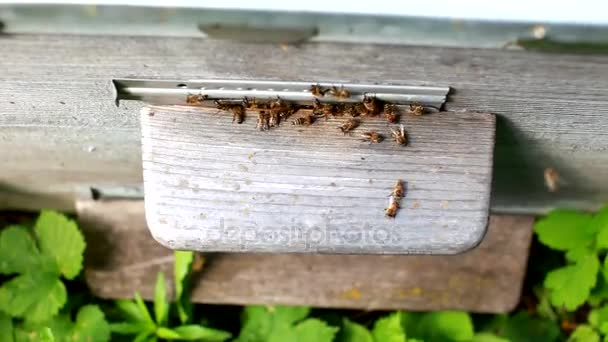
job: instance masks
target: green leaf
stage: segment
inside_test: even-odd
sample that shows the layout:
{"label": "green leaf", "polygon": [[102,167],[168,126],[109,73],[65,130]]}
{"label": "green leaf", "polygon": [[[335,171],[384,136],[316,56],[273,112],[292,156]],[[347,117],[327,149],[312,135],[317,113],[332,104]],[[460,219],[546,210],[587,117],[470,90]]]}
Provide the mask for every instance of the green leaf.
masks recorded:
{"label": "green leaf", "polygon": [[191,265],[194,257],[194,253],[190,251],[174,251],[174,281],[176,304],[180,321],[183,325],[189,321],[191,314],[191,304],[185,290],[188,288],[188,280],[191,269]]}
{"label": "green leaf", "polygon": [[209,328],[199,325],[186,325],[172,329],[184,340],[195,340],[216,341],[223,341],[227,340],[231,338],[231,334],[225,331]]}
{"label": "green leaf", "polygon": [[26,228],[18,226],[10,226],[0,232],[0,274],[26,273],[35,269],[40,257],[40,254],[33,239]]}
{"label": "green leaf", "polygon": [[155,288],[154,307],[154,311],[157,325],[164,326],[168,315],[169,305],[167,297],[165,282],[164,273],[160,271],[157,275],[157,279]]}
{"label": "green leaf", "polygon": [[495,316],[496,323],[492,324],[493,326],[492,331],[498,335],[514,342],[538,342],[536,341],[551,342],[555,341],[560,337],[561,333],[560,327],[557,323],[545,318],[533,317],[523,310],[511,317],[504,315]]}
{"label": "green leaf", "polygon": [[600,337],[598,333],[590,326],[586,325],[579,325],[570,336],[567,341],[570,342],[600,342]]}
{"label": "green leaf", "polygon": [[156,331],[156,335],[157,337],[165,339],[170,340],[180,339],[180,335],[176,332],[171,329],[164,327],[158,327]]}
{"label": "green leaf", "polygon": [[149,322],[144,314],[142,314],[138,306],[134,301],[128,300],[118,300],[114,303],[116,303],[117,308],[125,318],[127,321],[134,322],[143,322],[149,325]]}
{"label": "green leaf", "polygon": [[608,249],[608,205],[602,208],[593,218],[590,224],[591,229],[593,229],[598,232],[596,243],[596,248],[601,249]]}
{"label": "green leaf", "polygon": [[590,255],[575,264],[554,270],[548,273],[544,282],[544,286],[550,290],[550,300],[553,305],[557,307],[563,307],[570,311],[574,311],[587,300],[590,294],[591,290],[595,285],[597,280],[597,274],[599,270],[599,262],[596,255]]}
{"label": "green leaf", "polygon": [[149,325],[156,326],[156,325],[149,312],[139,292],[135,292],[135,302],[138,308],[139,313],[142,318],[143,316],[144,322],[145,322],[149,324]]}
{"label": "green leaf", "polygon": [[406,342],[406,334],[401,324],[401,312],[396,312],[388,316],[378,319],[375,323],[372,333],[375,341],[400,342]]}
{"label": "green leaf", "polygon": [[575,263],[587,257],[587,256],[595,254],[595,252],[588,246],[579,246],[573,248],[566,252],[566,257],[567,261]]}
{"label": "green leaf", "polygon": [[371,333],[367,328],[362,325],[352,322],[345,318],[343,321],[342,329],[340,331],[339,337],[338,341],[343,342],[374,342],[374,339]]}
{"label": "green leaf", "polygon": [[4,283],[0,289],[0,309],[13,317],[24,318],[33,322],[41,322],[49,319],[58,312],[61,307],[65,304],[67,295],[66,290],[63,284],[55,275],[47,273],[28,273],[16,277]]}
{"label": "green leaf", "polygon": [[54,342],[55,340],[55,339],[52,332],[50,328],[46,327],[48,328],[43,328],[40,335],[40,341],[43,342]]}
{"label": "green leaf", "polygon": [[13,332],[13,325],[12,318],[7,315],[0,312],[0,342],[12,342],[14,341]]}
{"label": "green leaf", "polygon": [[152,336],[152,332],[143,332],[139,334],[134,338],[133,342],[138,342],[151,341],[152,339],[151,334]]}
{"label": "green leaf", "polygon": [[339,329],[335,327],[330,326],[326,323],[318,319],[309,318],[299,323],[295,326],[295,334],[297,337],[297,341],[302,342],[332,342],[336,334]]}
{"label": "green leaf", "polygon": [[69,341],[88,342],[105,342],[110,340],[110,328],[108,322],[107,322],[103,313],[97,305],[84,305],[78,312],[75,323],[70,333]]}
{"label": "green leaf", "polygon": [[64,275],[67,279],[73,279],[79,274],[82,268],[83,256],[85,245],[84,239],[75,222],[69,219],[63,215],[53,211],[42,211],[34,227],[40,248],[43,254],[50,256],[55,260],[59,268],[60,273]]}
{"label": "green leaf", "polygon": [[588,320],[591,325],[599,330],[604,334],[608,334],[608,306],[601,307],[603,308],[594,309],[590,312],[588,316]]}
{"label": "green leaf", "polygon": [[534,229],[540,241],[545,245],[556,250],[566,251],[577,247],[586,246],[590,246],[593,242],[595,235],[594,227],[590,227],[591,215],[585,214],[570,210],[557,209],[552,211],[545,217],[539,220],[535,225]]}
{"label": "green leaf", "polygon": [[422,339],[427,342],[440,341],[468,341],[472,339],[474,335],[473,326],[471,319],[468,313],[459,311],[442,311],[428,313],[423,316],[420,321],[417,333],[413,337]]}
{"label": "green leaf", "polygon": [[477,333],[470,342],[510,342],[510,340],[503,338],[491,333]]}
{"label": "green leaf", "polygon": [[139,322],[135,323],[122,322],[118,323],[111,323],[109,326],[111,333],[124,334],[130,335],[133,334],[137,334],[141,332],[151,332],[146,324]]}
{"label": "green leaf", "polygon": [[283,340],[287,341],[296,337],[292,324],[304,319],[309,313],[311,309],[304,307],[287,307],[279,306],[275,307],[269,306],[248,306],[243,309],[242,324],[242,328],[237,341],[246,342]]}

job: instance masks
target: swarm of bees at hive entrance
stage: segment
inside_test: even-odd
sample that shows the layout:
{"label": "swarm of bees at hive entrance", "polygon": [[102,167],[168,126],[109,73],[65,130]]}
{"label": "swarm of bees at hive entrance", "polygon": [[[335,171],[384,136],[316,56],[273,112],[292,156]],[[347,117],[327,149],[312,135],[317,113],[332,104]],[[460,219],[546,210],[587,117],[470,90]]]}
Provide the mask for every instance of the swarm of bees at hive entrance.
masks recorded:
{"label": "swarm of bees at hive entrance", "polygon": [[[267,131],[275,128],[287,122],[292,126],[306,127],[314,124],[321,119],[326,122],[330,118],[344,117],[343,121],[337,128],[344,136],[352,136],[353,132],[363,125],[363,119],[384,119],[389,127],[385,135],[393,139],[388,139],[401,147],[408,146],[409,140],[406,128],[400,121],[402,114],[398,106],[378,98],[373,94],[365,93],[356,95],[363,96],[361,102],[352,102],[353,93],[343,86],[333,86],[325,88],[319,84],[312,84],[307,90],[314,97],[311,103],[307,104],[293,102],[285,100],[278,96],[273,99],[266,99],[262,100],[254,98],[232,99],[217,99],[212,102],[218,110],[232,113],[232,123],[241,124],[245,121],[247,112],[257,112],[255,128],[260,131]],[[386,217],[395,218],[405,191],[403,182],[398,180],[389,198],[389,203],[385,211]],[[383,134],[369,130],[357,134],[361,142],[366,142],[370,144],[377,144],[387,140]],[[412,101],[407,108],[406,113],[416,116],[420,116],[426,113],[429,107]],[[190,105],[202,105],[206,101],[210,100],[208,95],[198,94],[187,95],[186,103]],[[289,118],[299,112],[298,118]]]}

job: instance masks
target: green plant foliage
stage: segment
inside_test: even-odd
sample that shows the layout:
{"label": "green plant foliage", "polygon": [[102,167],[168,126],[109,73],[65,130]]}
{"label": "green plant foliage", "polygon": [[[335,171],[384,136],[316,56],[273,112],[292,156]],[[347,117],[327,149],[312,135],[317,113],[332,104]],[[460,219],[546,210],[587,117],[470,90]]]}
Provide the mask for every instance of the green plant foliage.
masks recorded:
{"label": "green plant foliage", "polygon": [[[116,307],[126,321],[112,323],[109,328],[113,333],[127,335],[136,335],[134,341],[153,341],[159,338],[165,340],[180,340],[187,341],[191,340],[215,342],[216,341],[220,342],[231,338],[231,334],[227,332],[220,330],[193,324],[184,324],[174,327],[169,327],[169,314],[171,305],[168,298],[164,274],[160,271],[157,276],[153,305],[154,309],[154,319],[138,291],[135,293],[135,297],[133,301],[123,300],[116,301]],[[184,268],[174,271],[181,274],[176,274],[174,279],[180,279],[186,282],[188,273],[184,274]],[[180,288],[182,292],[185,284],[181,284]],[[183,252],[179,252],[183,257]],[[186,293],[181,293],[184,297]]]}
{"label": "green plant foliage", "polygon": [[242,320],[242,329],[236,341],[241,342],[262,342],[299,341],[304,342],[311,341],[325,342],[323,341],[332,342],[339,328],[332,327],[320,320],[312,318],[305,318],[310,314],[310,309],[305,307],[282,307],[260,306],[249,306],[244,308]]}
{"label": "green plant foliage", "polygon": [[600,342],[600,337],[598,333],[591,327],[587,325],[579,325],[576,329],[569,337],[568,342]]}
{"label": "green plant foliage", "polygon": [[372,332],[373,337],[375,341],[398,342],[406,342],[406,334],[403,327],[401,323],[401,312],[395,312],[395,313],[379,319],[375,322]]}
{"label": "green plant foliage", "polygon": [[469,313],[458,311],[442,311],[440,312],[433,312],[427,313],[419,317],[419,321],[414,327],[406,328],[406,333],[413,338],[421,339],[427,342],[442,341],[470,341],[474,336],[474,327]]}
{"label": "green plant foliage", "polygon": [[[549,303],[559,309],[574,311],[586,302],[596,306],[608,297],[608,289],[605,285],[604,279],[598,279],[598,274],[601,269],[603,276],[608,275],[608,260],[604,257],[605,251],[608,246],[608,205],[595,215],[586,214],[568,210],[554,210],[544,218],[539,220],[535,226],[535,232],[542,243],[553,249],[566,252],[565,257],[569,264],[548,272],[543,283],[548,292]],[[604,258],[604,266],[600,268],[600,258]]]}
{"label": "green plant foliage", "polygon": [[539,239],[542,243],[555,250],[566,251],[582,246],[587,246],[591,245],[594,239],[594,235],[595,231],[589,225],[592,219],[591,215],[569,210],[563,210],[559,209],[551,212],[544,218],[537,222],[534,229]]}
{"label": "green plant foliage", "polygon": [[174,279],[175,289],[176,305],[181,324],[187,323],[190,318],[192,309],[190,302],[185,295],[188,292],[186,288],[188,283],[188,277],[191,271],[191,267],[194,257],[194,253],[190,251],[176,251],[174,254]]}
{"label": "green plant foliage", "polygon": [[374,339],[370,331],[364,326],[351,321],[345,318],[342,325],[339,336],[338,341],[343,342],[374,342]]}
{"label": "green plant foliage", "polygon": [[515,342],[534,342],[538,341],[549,342],[558,341],[561,335],[560,329],[557,323],[547,318],[536,317],[529,315],[526,311],[521,311],[512,316],[502,315],[497,315],[485,330],[493,333],[497,336]]}
{"label": "green plant foliage", "polygon": [[0,310],[15,318],[23,318],[32,322],[42,322],[51,318],[57,314],[66,301],[67,293],[64,285],[60,279],[61,274],[68,279],[73,279],[80,271],[82,267],[82,257],[85,247],[84,238],[73,221],[60,214],[50,211],[42,211],[34,226],[34,238],[25,227],[16,226],[8,227],[0,233],[0,273],[10,275],[17,273],[17,276],[3,283],[0,289]]}

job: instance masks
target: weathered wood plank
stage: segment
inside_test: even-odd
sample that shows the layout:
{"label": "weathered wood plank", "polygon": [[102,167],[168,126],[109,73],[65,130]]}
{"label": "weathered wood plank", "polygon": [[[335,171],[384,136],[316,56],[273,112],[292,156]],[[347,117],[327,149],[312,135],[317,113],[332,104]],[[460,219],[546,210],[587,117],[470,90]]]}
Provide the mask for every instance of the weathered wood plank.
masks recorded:
{"label": "weathered wood plank", "polygon": [[[349,134],[343,134],[337,129],[347,118],[318,119],[308,127],[291,125],[290,121],[309,114],[297,113],[279,126],[263,132],[256,129],[256,113],[250,112],[243,124],[232,124],[232,113],[208,109],[179,106],[153,106],[144,108],[141,115],[143,168],[147,221],[152,233],[158,241],[173,249],[208,251],[289,252],[409,254],[455,254],[476,246],[484,235],[488,223],[495,118],[492,114],[444,112],[420,116],[402,113],[401,122],[407,129],[408,147],[397,145],[389,136],[396,125],[389,125],[383,117],[358,117],[360,125]],[[387,218],[384,213],[389,203],[389,197],[398,179],[403,180],[406,190],[395,218]],[[376,131],[385,139],[375,144],[361,142],[360,135],[366,131]]]}
{"label": "weathered wood plank", "polygon": [[[369,309],[397,309],[420,310],[460,309],[478,312],[508,312],[518,303],[531,241],[533,218],[524,216],[492,216],[487,234],[480,246],[469,252],[454,256],[402,256],[223,253],[205,253],[206,262],[203,272],[196,276],[192,297],[195,302],[225,304],[276,304]],[[163,270],[167,275],[172,273],[172,252],[159,245],[150,235],[146,226],[143,201],[78,201],[78,219],[88,242],[85,271],[87,282],[95,295],[105,298],[130,298],[134,291],[140,291],[145,298],[152,299],[156,273]]]}
{"label": "weathered wood plank", "polygon": [[[142,184],[138,114],[141,103],[125,103],[116,109],[110,80],[115,77],[154,77],[170,79],[231,78],[278,80],[315,80],[400,83],[418,85],[448,85],[455,88],[446,109],[497,113],[497,139],[492,204],[493,211],[510,212],[541,212],[556,205],[591,209],[608,200],[608,100],[605,95],[608,88],[608,56],[550,55],[512,51],[339,44],[304,44],[284,50],[277,45],[249,44],[188,38],[14,35],[0,37],[2,56],[0,60],[0,158],[4,161],[0,172],[3,206],[69,205],[70,201],[36,203],[29,194],[47,194],[50,200],[58,195],[71,196],[92,185]],[[548,193],[543,185],[542,174],[546,167],[554,167],[565,181],[559,193]]]}

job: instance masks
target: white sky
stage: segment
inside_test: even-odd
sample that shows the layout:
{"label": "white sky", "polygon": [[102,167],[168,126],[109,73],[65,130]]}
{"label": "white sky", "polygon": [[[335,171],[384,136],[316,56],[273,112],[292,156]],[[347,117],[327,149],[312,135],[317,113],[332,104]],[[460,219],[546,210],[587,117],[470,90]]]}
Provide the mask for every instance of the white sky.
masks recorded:
{"label": "white sky", "polygon": [[354,13],[429,16],[433,16],[466,19],[478,19],[524,21],[561,22],[608,24],[608,0],[426,0],[353,0],[349,1],[345,0],[229,0],[200,1],[186,0],[122,0],[80,1],[74,0],[58,1],[44,0],[32,1],[28,0],[16,1],[0,0],[0,4],[14,3],[27,4],[100,4],[170,7],[188,7],[234,9],[309,11],[333,13]]}

